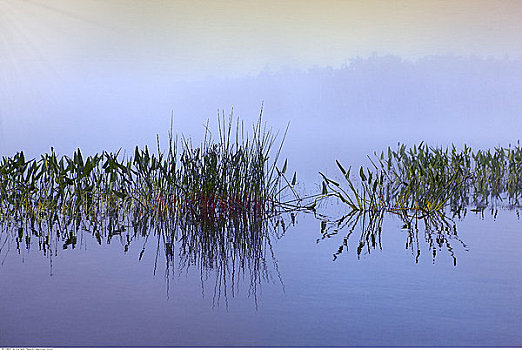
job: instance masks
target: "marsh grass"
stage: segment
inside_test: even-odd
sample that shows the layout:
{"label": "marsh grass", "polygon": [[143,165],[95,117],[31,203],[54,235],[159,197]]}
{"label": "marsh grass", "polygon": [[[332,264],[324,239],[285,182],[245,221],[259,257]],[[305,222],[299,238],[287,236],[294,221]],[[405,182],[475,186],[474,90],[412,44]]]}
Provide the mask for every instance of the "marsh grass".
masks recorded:
{"label": "marsh grass", "polygon": [[[100,244],[103,238],[122,237],[122,232],[131,228],[145,236],[150,229],[163,230],[163,242],[173,242],[173,232],[182,232],[179,238],[187,257],[183,264],[187,266],[197,265],[202,271],[217,266],[230,270],[226,263],[219,263],[216,257],[232,256],[234,261],[257,254],[264,240],[261,228],[271,219],[278,223],[282,214],[287,213],[294,219],[297,211],[310,211],[320,219],[323,238],[336,235],[341,229],[348,230],[344,247],[357,226],[361,232],[357,254],[381,247],[381,235],[384,216],[390,214],[401,219],[406,229],[410,230],[408,247],[412,247],[417,240],[419,223],[423,224],[430,247],[445,245],[452,252],[449,240],[458,239],[453,218],[464,216],[468,210],[482,214],[487,207],[495,216],[498,207],[514,208],[518,211],[522,185],[522,149],[519,145],[474,152],[465,145],[461,151],[454,148],[429,147],[423,143],[407,149],[404,144],[370,158],[371,167],[360,167],[356,174],[336,160],[343,181],[332,180],[322,173],[321,194],[302,196],[296,192],[296,173],[290,179],[286,176],[288,161],[279,167],[279,158],[288,127],[280,143],[276,145],[277,136],[262,123],[262,109],[258,121],[247,132],[242,121],[221,115],[218,119],[216,138],[206,123],[203,141],[194,147],[190,138],[174,136],[171,127],[167,150],[162,152],[158,138],[156,153],[136,147],[133,156],[125,158],[118,152],[106,152],[85,158],[79,149],[70,157],[57,155],[53,150],[37,159],[26,160],[23,151],[0,161],[0,222],[4,228],[16,230],[18,250],[23,239],[28,249],[32,237],[36,237],[45,251],[51,249],[50,241],[57,239],[42,232],[62,232],[63,248],[77,244],[76,237],[62,228],[72,226],[92,232]],[[350,209],[341,219],[332,220],[317,213],[317,204],[329,198],[338,200]],[[194,259],[197,250],[204,251],[206,255]],[[169,249],[165,243],[166,256],[170,256]],[[123,245],[128,248],[129,240]]]}
{"label": "marsh grass", "polygon": [[345,185],[326,177],[322,172],[322,193],[317,199],[335,197],[355,211],[374,211],[383,210],[391,212],[408,211],[418,211],[426,213],[442,210],[449,207],[453,212],[458,212],[471,205],[479,209],[492,205],[505,204],[512,207],[518,207],[522,188],[521,174],[522,168],[522,149],[518,143],[515,147],[504,148],[500,147],[492,150],[474,152],[466,145],[460,152],[453,146],[449,148],[430,147],[422,143],[407,150],[406,145],[400,145],[395,152],[391,148],[370,160],[372,167],[368,168],[361,167],[357,176],[353,177],[350,173],[352,168],[345,169],[338,160],[337,165],[345,180]]}
{"label": "marsh grass", "polygon": [[182,217],[205,220],[219,220],[246,213],[258,218],[273,214],[279,209],[291,207],[291,200],[295,202],[297,194],[293,188],[296,182],[295,172],[290,182],[286,177],[287,160],[280,169],[277,165],[286,132],[277,149],[275,143],[278,135],[272,133],[262,121],[262,111],[250,134],[245,130],[243,123],[238,119],[234,122],[232,114],[227,118],[223,115],[218,120],[218,138],[215,142],[207,123],[204,140],[198,147],[193,146],[190,139],[174,137],[171,128],[167,152],[161,152],[159,141],[156,153],[136,147],[133,157],[121,157],[120,152],[112,153],[106,152],[85,158],[79,148],[71,158],[65,155],[60,157],[53,150],[37,159],[26,160],[23,151],[11,157],[3,157],[0,163],[0,219],[4,222],[21,218],[30,218],[33,223],[43,220],[54,221],[61,215],[71,217],[89,217],[92,222],[121,211],[150,216],[159,221],[175,221]]}

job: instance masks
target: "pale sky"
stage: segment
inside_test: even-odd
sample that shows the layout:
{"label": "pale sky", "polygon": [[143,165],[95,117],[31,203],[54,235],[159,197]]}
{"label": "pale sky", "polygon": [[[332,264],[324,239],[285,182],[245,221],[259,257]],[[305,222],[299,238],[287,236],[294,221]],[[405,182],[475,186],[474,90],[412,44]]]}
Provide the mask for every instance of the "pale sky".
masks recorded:
{"label": "pale sky", "polygon": [[5,77],[31,69],[54,70],[99,70],[110,69],[173,74],[181,79],[197,79],[207,76],[237,76],[256,73],[266,68],[274,70],[284,67],[304,69],[316,65],[337,67],[357,56],[367,57],[373,54],[394,54],[410,60],[428,55],[471,55],[519,58],[522,53],[522,1],[328,1],[220,1],[44,0],[0,0],[0,58]]}

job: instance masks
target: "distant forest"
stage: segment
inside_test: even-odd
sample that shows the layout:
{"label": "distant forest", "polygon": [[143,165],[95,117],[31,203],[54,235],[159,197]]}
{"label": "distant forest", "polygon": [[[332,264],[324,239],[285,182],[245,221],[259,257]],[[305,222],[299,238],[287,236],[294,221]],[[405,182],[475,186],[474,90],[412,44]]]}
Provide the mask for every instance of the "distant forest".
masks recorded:
{"label": "distant forest", "polygon": [[318,67],[304,71],[285,69],[275,72],[266,70],[258,75],[247,78],[201,82],[196,88],[198,95],[212,96],[212,102],[239,104],[256,98],[257,104],[261,98],[273,109],[295,113],[302,117],[320,117],[330,119],[363,119],[367,121],[415,121],[434,118],[464,122],[475,122],[479,119],[494,117],[506,121],[522,116],[522,59],[517,60],[473,57],[433,56],[411,61],[395,56],[375,56],[368,58],[352,59],[340,68]]}

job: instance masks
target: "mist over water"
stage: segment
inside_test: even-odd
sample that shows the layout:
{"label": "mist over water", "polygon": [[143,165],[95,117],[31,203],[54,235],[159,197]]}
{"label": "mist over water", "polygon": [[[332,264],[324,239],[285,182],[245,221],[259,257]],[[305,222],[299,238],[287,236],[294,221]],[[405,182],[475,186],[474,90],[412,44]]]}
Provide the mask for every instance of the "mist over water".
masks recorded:
{"label": "mist over water", "polygon": [[412,62],[396,56],[375,56],[368,58],[353,59],[340,68],[318,67],[304,71],[290,68],[274,71],[266,70],[257,75],[230,79],[209,77],[198,81],[181,81],[165,72],[138,71],[110,66],[83,71],[42,72],[36,69],[9,81],[10,86],[2,86],[0,155],[11,155],[21,150],[34,157],[49,150],[51,146],[60,154],[69,154],[79,146],[86,154],[120,149],[131,152],[136,145],[156,148],[156,134],[166,145],[171,115],[174,121],[174,132],[190,137],[197,143],[203,136],[205,122],[210,119],[211,129],[215,131],[217,113],[233,114],[245,121],[246,130],[257,119],[263,104],[263,118],[272,129],[284,132],[286,125],[290,125],[284,148],[284,155],[290,158],[290,165],[306,177],[315,175],[317,170],[335,168],[334,159],[364,162],[366,155],[400,143],[414,144],[423,141],[435,145],[465,144],[478,147],[506,146],[516,142],[522,131],[522,60],[447,56],[430,56]]}
{"label": "mist over water", "polygon": [[[521,345],[522,241],[520,230],[521,152],[503,149],[490,155],[415,151],[408,157],[389,156],[396,166],[388,171],[359,171],[360,164],[372,168],[367,156],[401,145],[470,146],[473,152],[517,143],[522,132],[522,2],[473,0],[451,1],[250,1],[0,0],[0,157],[26,154],[4,159],[0,174],[0,346],[506,346]],[[297,171],[296,193],[271,181],[267,187],[257,153],[226,151],[226,147],[196,150],[208,123],[213,141],[218,142],[217,115],[238,117],[252,141],[252,127],[262,111],[264,123],[281,137],[289,128],[278,164],[292,184]],[[133,153],[136,146],[154,151],[167,148],[172,117],[174,133],[193,141],[174,169],[169,157],[160,168],[148,152]],[[86,156],[120,150],[120,156],[135,160],[126,167],[107,157],[94,159]],[[30,163],[50,150],[73,159],[52,165],[54,157]],[[346,189],[348,202],[339,195]]]}

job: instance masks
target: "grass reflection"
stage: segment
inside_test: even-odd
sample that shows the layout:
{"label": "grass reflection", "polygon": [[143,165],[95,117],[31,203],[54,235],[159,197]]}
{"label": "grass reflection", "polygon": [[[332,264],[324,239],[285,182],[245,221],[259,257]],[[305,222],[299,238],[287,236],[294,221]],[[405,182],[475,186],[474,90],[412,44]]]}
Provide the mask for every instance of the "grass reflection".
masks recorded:
{"label": "grass reflection", "polygon": [[[95,239],[99,245],[110,244],[120,244],[124,253],[136,252],[136,259],[142,261],[148,257],[154,260],[153,273],[157,274],[163,264],[168,296],[170,282],[175,279],[175,275],[195,273],[200,275],[202,294],[206,288],[213,292],[213,305],[218,305],[223,301],[228,309],[229,297],[233,298],[242,292],[253,298],[256,308],[258,303],[258,292],[262,283],[273,282],[280,283],[284,289],[283,281],[279,273],[272,241],[281,237],[286,231],[291,215],[283,213],[276,215],[255,216],[244,212],[225,218],[202,218],[195,220],[191,217],[183,217],[176,220],[159,222],[152,216],[137,213],[131,214],[122,211],[95,220],[91,217],[72,217],[61,215],[54,220],[48,222],[32,220],[28,218],[2,223],[1,227],[3,240],[0,245],[0,257],[3,263],[11,250],[23,256],[36,247],[49,261],[52,275],[53,259],[65,250],[85,248],[89,236]],[[132,245],[137,245],[138,249],[130,249]]]}
{"label": "grass reflection", "polygon": [[[351,250],[355,250],[358,257],[371,253],[375,250],[382,250],[383,221],[387,215],[400,220],[401,224],[401,229],[407,233],[405,244],[405,248],[410,251],[417,264],[421,255],[421,247],[427,244],[426,253],[431,255],[434,264],[438,253],[443,250],[448,252],[455,267],[458,261],[453,248],[456,243],[466,250],[468,249],[465,243],[459,238],[455,219],[446,215],[441,211],[426,213],[418,211],[390,211],[380,210],[378,211],[353,211],[337,219],[330,219],[325,216],[315,215],[321,222],[321,238],[317,242],[329,238],[336,237],[340,234],[344,235],[342,243],[333,255],[333,260],[337,259],[340,255]],[[361,233],[356,239],[357,232]]]}

